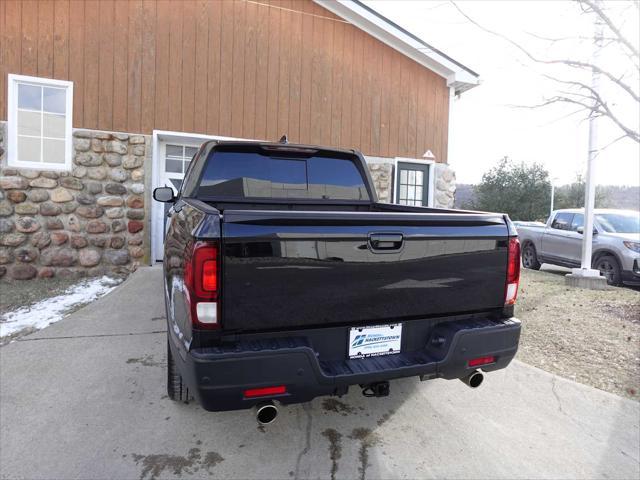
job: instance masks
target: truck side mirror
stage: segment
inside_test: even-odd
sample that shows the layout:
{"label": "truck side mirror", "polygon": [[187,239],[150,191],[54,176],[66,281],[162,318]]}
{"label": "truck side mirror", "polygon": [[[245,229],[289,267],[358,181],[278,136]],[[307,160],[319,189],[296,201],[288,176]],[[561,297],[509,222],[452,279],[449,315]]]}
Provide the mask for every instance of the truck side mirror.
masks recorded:
{"label": "truck side mirror", "polygon": [[[582,226],[580,226],[576,228],[577,233],[582,234],[584,233],[584,227]],[[597,235],[598,233],[597,229],[594,226],[593,231],[593,235]]]}
{"label": "truck side mirror", "polygon": [[175,200],[175,196],[172,187],[159,187],[154,189],[153,196],[154,200],[165,203],[173,203]]}

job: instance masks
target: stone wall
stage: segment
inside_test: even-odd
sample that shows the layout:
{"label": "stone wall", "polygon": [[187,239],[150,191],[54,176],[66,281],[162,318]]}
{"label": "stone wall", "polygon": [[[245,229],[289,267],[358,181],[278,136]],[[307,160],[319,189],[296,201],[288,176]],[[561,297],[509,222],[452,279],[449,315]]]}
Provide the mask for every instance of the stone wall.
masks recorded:
{"label": "stone wall", "polygon": [[367,164],[380,202],[390,203],[393,184],[393,163],[381,163],[377,162]]}
{"label": "stone wall", "polygon": [[[78,277],[111,273],[122,275],[131,272],[140,264],[149,261],[148,217],[145,207],[145,177],[149,175],[151,141],[149,136],[94,131],[76,130],[73,134],[73,166],[71,172],[61,172],[8,167],[6,151],[0,156],[0,278],[16,280],[25,280],[37,277]],[[0,124],[0,148],[6,149],[6,124]]]}
{"label": "stone wall", "polygon": [[456,188],[456,181],[455,172],[448,164],[442,163],[437,163],[434,168],[435,178],[434,207],[439,208],[453,208],[454,204],[454,199]]}

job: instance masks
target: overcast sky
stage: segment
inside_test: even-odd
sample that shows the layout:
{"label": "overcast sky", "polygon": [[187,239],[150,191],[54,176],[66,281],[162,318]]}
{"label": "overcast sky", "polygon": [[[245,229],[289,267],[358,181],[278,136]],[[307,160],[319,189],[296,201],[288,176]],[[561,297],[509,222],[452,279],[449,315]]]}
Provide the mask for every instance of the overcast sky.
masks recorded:
{"label": "overcast sky", "polygon": [[[513,105],[527,106],[537,104],[557,93],[558,85],[544,79],[540,74],[547,72],[546,68],[532,63],[519,51],[504,40],[485,32],[465,19],[450,2],[437,0],[367,0],[370,6],[424,40],[480,74],[482,84],[467,92],[454,102],[452,116],[449,163],[456,169],[458,183],[478,183],[484,173],[506,154],[515,161],[542,162],[559,184],[570,182],[586,169],[588,129],[583,113],[567,117],[575,108],[560,106],[541,109],[518,108]],[[530,33],[551,37],[572,36],[579,32],[588,35],[592,30],[591,21],[580,15],[577,6],[570,2],[548,1],[462,1],[455,2],[457,6],[482,26],[505,35],[539,55],[582,57],[589,60],[591,47],[560,42],[550,45],[533,37]],[[626,138],[610,146],[599,155],[597,177],[598,184],[640,185],[640,145]],[[627,19],[624,28],[636,40],[640,34],[632,5],[619,1],[616,5]],[[601,120],[599,130],[602,146],[619,136],[606,120]],[[628,107],[625,115],[640,118],[638,106],[621,99]],[[608,56],[603,60],[615,63],[616,67],[628,67],[618,59]],[[631,6],[627,13],[621,11]]]}

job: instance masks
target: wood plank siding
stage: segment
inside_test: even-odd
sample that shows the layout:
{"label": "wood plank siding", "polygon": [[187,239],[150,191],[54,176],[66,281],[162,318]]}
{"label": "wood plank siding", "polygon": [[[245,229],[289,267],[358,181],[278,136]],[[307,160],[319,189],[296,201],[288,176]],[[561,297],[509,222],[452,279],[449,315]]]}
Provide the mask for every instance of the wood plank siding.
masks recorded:
{"label": "wood plank siding", "polygon": [[286,132],[292,142],[324,144],[358,149],[371,156],[419,158],[429,148],[439,161],[446,161],[449,92],[444,79],[309,0],[261,0],[255,3],[242,0],[39,0],[1,0],[0,5],[0,119],[7,120],[7,73],[72,80],[74,84],[74,127],[150,134],[154,129],[275,140]]}

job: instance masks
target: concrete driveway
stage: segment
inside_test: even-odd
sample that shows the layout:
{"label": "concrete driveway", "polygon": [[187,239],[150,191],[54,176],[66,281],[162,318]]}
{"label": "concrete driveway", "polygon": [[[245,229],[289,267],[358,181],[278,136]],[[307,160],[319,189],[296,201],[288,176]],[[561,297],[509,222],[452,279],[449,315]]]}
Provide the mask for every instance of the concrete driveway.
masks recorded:
{"label": "concrete driveway", "polygon": [[207,413],[196,404],[175,404],[165,396],[165,327],[160,268],[140,269],[112,293],[57,324],[0,349],[0,477],[5,478],[243,478],[615,478],[639,478],[639,404],[514,362],[508,369],[488,375],[482,388],[473,391],[457,381],[439,380],[421,383],[414,378],[392,382],[390,398],[364,399],[355,387],[346,398],[319,398],[309,404],[283,408],[277,422],[265,428],[258,426],[251,411]]}

